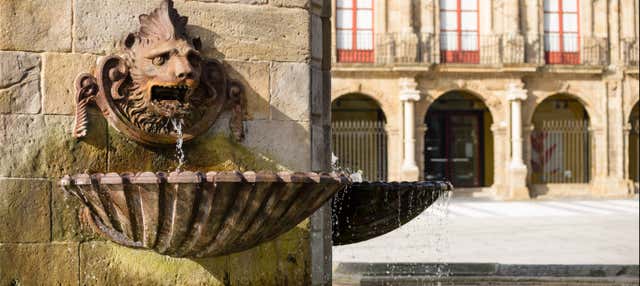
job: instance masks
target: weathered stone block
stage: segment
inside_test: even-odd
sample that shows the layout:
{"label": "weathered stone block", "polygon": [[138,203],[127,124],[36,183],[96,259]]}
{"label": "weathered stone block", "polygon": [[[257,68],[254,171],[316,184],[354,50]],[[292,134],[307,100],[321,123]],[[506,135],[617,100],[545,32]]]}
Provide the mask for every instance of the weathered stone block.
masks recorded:
{"label": "weathered stone block", "polygon": [[[287,169],[299,171],[309,170],[311,166],[309,127],[308,122],[284,121],[270,121],[256,120],[256,121],[246,121],[246,137],[243,145],[253,149],[267,157],[272,159]],[[286,137],[288,144],[283,141]]]}
{"label": "weathered stone block", "polygon": [[169,146],[165,148],[151,147],[144,146],[129,139],[111,127],[108,128],[109,143],[108,154],[109,152],[108,160],[109,172],[151,171],[167,171],[174,170],[178,163],[175,156],[175,147]]}
{"label": "weathered stone block", "polygon": [[117,0],[104,1],[86,0],[77,0],[74,11],[74,43],[75,51],[86,53],[98,53],[102,54],[115,52],[117,43],[123,39],[129,33],[137,31],[138,23],[138,15],[148,13],[158,6],[159,1]]}
{"label": "weathered stone block", "polygon": [[50,237],[50,212],[49,207],[51,183],[46,180],[1,179],[0,179],[0,242],[42,242],[49,241]]}
{"label": "weathered stone block", "polygon": [[229,274],[231,285],[288,285],[282,281],[277,280],[286,278],[274,274],[278,272],[278,264],[285,262],[282,256],[280,258],[274,242],[267,242],[259,245],[249,250],[238,253],[232,254],[228,257],[229,261]]}
{"label": "weathered stone block", "polygon": [[79,140],[73,137],[71,133],[73,126],[74,118],[70,116],[56,116],[50,115],[45,117],[45,124],[50,137],[46,139],[54,141],[46,144],[41,150],[45,153],[47,168],[45,174],[56,179],[67,174],[75,174],[89,170],[93,172],[105,172],[107,169],[106,163],[107,163],[106,121],[99,115],[90,115],[91,129],[87,136]]}
{"label": "weathered stone block", "polygon": [[284,7],[307,8],[309,8],[310,4],[310,0],[271,0],[270,3],[275,6]]}
{"label": "weathered stone block", "polygon": [[247,111],[248,119],[268,119],[270,111],[269,70],[269,62],[254,62],[232,61],[226,61],[225,63],[228,69],[231,78],[239,81],[244,85],[247,104]]}
{"label": "weathered stone block", "polygon": [[95,69],[97,57],[93,55],[83,54],[73,54],[45,53],[43,56],[43,108],[45,114],[74,114],[75,110],[75,79],[80,73],[87,72],[91,73]]}
{"label": "weathered stone block", "polygon": [[54,179],[52,183],[51,204],[51,237],[53,241],[81,241],[91,239],[99,238],[99,236],[91,227],[87,221],[80,221],[80,213],[85,207],[78,198],[64,191],[59,184],[59,180]]}
{"label": "weathered stone block", "polygon": [[39,244],[0,244],[0,285],[78,285],[78,243],[69,243]]}
{"label": "weathered stone block", "polygon": [[10,149],[11,145],[10,145],[5,126],[5,117],[0,113],[0,158],[3,158],[0,161],[0,176],[6,177],[10,176],[10,171],[11,169],[9,163],[8,165],[9,160],[5,158],[10,158]]}
{"label": "weathered stone block", "polygon": [[78,140],[70,135],[74,118],[69,116],[50,115],[46,116],[36,115],[11,115],[5,117],[5,126],[10,147],[10,155],[5,162],[10,170],[11,176],[28,177],[36,177],[59,178],[66,174],[73,174],[90,170],[96,172],[106,172],[106,121],[99,116],[92,115],[89,132],[86,138]]}
{"label": "weathered stone block", "polygon": [[203,54],[219,58],[244,60],[306,61],[310,55],[309,34],[310,18],[307,11],[299,9],[284,9],[261,5],[233,5],[214,3],[190,2],[177,2],[176,7],[181,14],[189,17],[188,32],[193,36],[200,37],[203,42]]}
{"label": "weathered stone block", "polygon": [[311,280],[311,267],[312,269],[311,259],[310,236],[307,225],[309,220],[304,220],[299,226],[283,235],[273,242],[274,246],[277,251],[277,257],[282,260],[278,265],[285,283],[281,283],[276,285],[312,285]]}
{"label": "weathered stone block", "polygon": [[41,110],[40,101],[40,57],[36,54],[20,52],[0,52],[0,113],[37,113]]}
{"label": "weathered stone block", "polygon": [[0,114],[3,114],[10,113],[10,95],[7,91],[6,93],[1,91],[0,92]]}
{"label": "weathered stone block", "polygon": [[310,120],[310,96],[309,92],[311,85],[311,74],[309,65],[302,63],[273,63],[271,69],[271,114],[273,120],[297,120],[306,121]]}
{"label": "weathered stone block", "polygon": [[125,285],[134,282],[138,285],[229,285],[223,284],[227,275],[227,257],[209,259],[200,259],[194,260],[169,257],[157,254],[151,251],[130,249],[107,242],[90,242],[80,244],[80,285]]}
{"label": "weathered stone block", "polygon": [[45,137],[44,130],[44,117],[40,115],[11,115],[5,117],[5,128],[7,140],[9,145],[9,154],[3,162],[9,170],[9,176],[24,177],[44,177],[43,171],[39,169],[45,164],[44,154],[41,150],[43,138]]}
{"label": "weathered stone block", "polygon": [[64,0],[14,1],[16,0],[0,0],[0,42],[0,49],[9,50],[42,51],[69,51],[71,48],[71,19],[72,1]]}
{"label": "weathered stone block", "polygon": [[193,0],[196,1],[202,2],[221,3],[230,3],[249,4],[255,5],[258,4],[265,4],[269,1],[267,0]]}

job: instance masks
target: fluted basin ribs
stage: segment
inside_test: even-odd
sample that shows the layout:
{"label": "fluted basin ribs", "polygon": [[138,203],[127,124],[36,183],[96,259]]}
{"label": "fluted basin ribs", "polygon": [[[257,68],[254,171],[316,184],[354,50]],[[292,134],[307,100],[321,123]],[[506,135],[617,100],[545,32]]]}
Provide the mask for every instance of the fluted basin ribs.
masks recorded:
{"label": "fluted basin ribs", "polygon": [[347,188],[341,190],[335,195],[332,204],[333,245],[344,245],[364,241],[384,234],[394,230],[416,217],[436,201],[444,193],[453,189],[450,183],[437,181],[421,181],[417,182],[370,182],[354,183]]}
{"label": "fluted basin ribs", "polygon": [[349,184],[349,179],[342,175],[322,173],[215,172],[204,174],[196,172],[160,173],[143,172],[136,174],[129,173],[85,174],[64,177],[61,182],[64,190],[80,198],[87,207],[84,214],[100,233],[115,242],[129,247],[151,249],[159,253],[176,257],[213,257],[241,251],[273,239],[292,228],[309,216],[338,191]]}

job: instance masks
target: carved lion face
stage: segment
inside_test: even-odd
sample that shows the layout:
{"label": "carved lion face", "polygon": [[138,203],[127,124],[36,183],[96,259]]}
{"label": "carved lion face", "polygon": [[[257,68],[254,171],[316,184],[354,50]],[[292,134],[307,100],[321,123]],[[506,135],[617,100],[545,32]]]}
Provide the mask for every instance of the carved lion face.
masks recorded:
{"label": "carved lion face", "polygon": [[[242,139],[242,121],[244,117],[244,106],[241,86],[233,80],[229,80],[221,62],[214,59],[204,59],[200,53],[201,41],[189,37],[186,32],[187,17],[180,16],[173,6],[173,0],[164,0],[161,5],[150,13],[139,15],[140,26],[137,32],[129,34],[121,43],[121,53],[102,58],[95,75],[82,74],[76,79],[77,96],[76,125],[73,136],[80,137],[85,136],[87,123],[86,104],[95,101],[112,126],[135,140],[148,145],[175,144],[179,133],[182,139],[187,141],[207,131],[223,110],[230,110],[232,114],[229,125],[234,137]],[[174,128],[175,118],[182,124],[182,134]]]}
{"label": "carved lion face", "polygon": [[127,96],[118,103],[133,124],[142,129],[152,133],[168,134],[174,131],[170,119],[180,119],[183,123],[184,127],[188,128],[206,112],[205,108],[216,96],[216,90],[209,85],[209,81],[206,77],[211,75],[208,64],[204,62],[198,50],[200,43],[198,39],[192,40],[185,33],[186,17],[178,16],[169,1],[149,15],[140,15],[141,29],[136,33],[131,34],[123,41],[123,54],[131,80],[125,83]]}
{"label": "carved lion face", "polygon": [[136,92],[140,92],[144,95],[138,100],[142,100],[148,111],[158,116],[172,118],[180,118],[186,116],[192,108],[194,93],[199,87],[202,70],[202,60],[199,52],[184,40],[172,40],[157,41],[155,46],[140,49],[134,56],[133,66],[131,68],[131,76]]}

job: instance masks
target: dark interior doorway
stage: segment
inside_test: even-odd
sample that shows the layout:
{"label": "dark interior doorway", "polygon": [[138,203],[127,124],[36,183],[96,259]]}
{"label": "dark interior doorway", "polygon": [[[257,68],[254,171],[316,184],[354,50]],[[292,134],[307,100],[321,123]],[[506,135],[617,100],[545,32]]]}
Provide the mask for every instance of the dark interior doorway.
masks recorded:
{"label": "dark interior doorway", "polygon": [[449,92],[433,103],[428,112],[425,121],[427,128],[425,135],[425,161],[424,178],[429,179],[447,179],[456,187],[480,187],[492,184],[493,178],[493,165],[492,160],[485,160],[493,155],[493,143],[490,131],[492,120],[489,112],[483,102],[468,93],[460,92]]}

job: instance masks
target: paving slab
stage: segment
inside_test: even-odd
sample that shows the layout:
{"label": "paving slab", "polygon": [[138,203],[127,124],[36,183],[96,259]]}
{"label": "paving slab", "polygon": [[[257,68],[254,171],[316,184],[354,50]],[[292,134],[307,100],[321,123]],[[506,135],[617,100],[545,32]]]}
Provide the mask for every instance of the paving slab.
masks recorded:
{"label": "paving slab", "polygon": [[638,199],[623,200],[575,200],[508,202],[454,200],[440,203],[429,209],[412,221],[392,232],[368,241],[333,248],[334,268],[343,262],[416,263],[483,263],[557,265],[582,265],[586,264],[605,265],[639,265],[639,215],[640,205]]}

